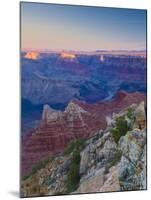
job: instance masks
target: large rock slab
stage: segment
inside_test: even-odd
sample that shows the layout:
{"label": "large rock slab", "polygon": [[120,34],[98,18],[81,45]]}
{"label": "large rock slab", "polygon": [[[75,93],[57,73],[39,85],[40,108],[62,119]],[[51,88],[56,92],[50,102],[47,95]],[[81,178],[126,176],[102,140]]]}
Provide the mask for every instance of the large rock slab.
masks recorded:
{"label": "large rock slab", "polygon": [[122,158],[120,163],[119,164],[119,172],[118,176],[120,181],[120,185],[122,190],[135,190],[146,189],[146,152],[145,154],[146,148],[146,130],[134,129],[133,131],[129,131],[125,136],[121,138],[119,142],[119,146],[122,152]]}
{"label": "large rock slab", "polygon": [[79,188],[77,189],[75,193],[84,193],[99,192],[100,188],[103,186],[104,180],[104,168],[101,169],[95,172],[95,174],[88,176],[86,180],[85,178],[85,180],[81,182]]}
{"label": "large rock slab", "polygon": [[109,172],[105,177],[106,180],[103,185],[100,189],[100,192],[113,192],[122,190],[120,188],[120,186],[118,176],[118,166],[114,166],[110,168]]}

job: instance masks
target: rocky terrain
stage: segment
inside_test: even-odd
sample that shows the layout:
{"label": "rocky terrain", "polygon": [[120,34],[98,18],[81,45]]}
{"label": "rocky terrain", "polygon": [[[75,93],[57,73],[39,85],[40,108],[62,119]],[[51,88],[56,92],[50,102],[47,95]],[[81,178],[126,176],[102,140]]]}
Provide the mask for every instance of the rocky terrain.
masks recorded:
{"label": "rocky terrain", "polygon": [[[68,144],[62,153],[54,156],[52,154],[48,154],[47,159],[44,159],[33,167],[29,174],[23,177],[22,176],[21,187],[21,196],[24,197],[50,195],[81,193],[114,191],[133,190],[141,190],[146,189],[146,121],[145,102],[141,100],[139,101],[125,106],[117,112],[113,112],[106,119],[107,126],[103,129],[105,130],[99,129],[92,134],[89,133],[89,138],[85,137],[81,138],[73,137]],[[88,112],[94,109],[84,107],[84,105],[78,106],[71,102],[63,113],[57,112],[45,105],[42,118],[42,124],[47,121],[47,126],[55,119],[61,119],[63,114],[67,117],[70,116],[69,125],[72,131],[73,123],[73,117],[72,113],[75,112],[74,117],[79,120],[83,116],[89,116]],[[45,132],[37,133],[38,137],[41,137],[41,144],[44,143],[47,148],[52,145],[46,143],[45,136]],[[37,137],[35,132],[32,136],[32,141],[34,141],[32,145],[37,143]],[[81,132],[85,130],[84,119],[77,127],[82,126]],[[40,146],[34,146],[36,152]],[[29,146],[31,140],[28,141],[29,137],[27,140]],[[91,131],[91,125],[89,124],[90,128],[88,132]],[[63,138],[62,140],[59,144],[63,143]],[[46,141],[50,141],[48,137]],[[116,106],[116,111],[119,109]],[[57,127],[58,132],[60,127]],[[121,98],[124,96],[120,94]]]}
{"label": "rocky terrain", "polygon": [[91,102],[94,103],[98,101],[106,98],[115,95],[118,89],[124,90],[128,92],[133,92],[137,91],[142,92],[146,92],[146,60],[144,57],[136,56],[124,56],[104,55],[98,54],[100,55],[77,55],[72,53],[64,52],[57,54],[48,54],[33,52],[28,52],[21,57],[22,69],[21,71],[22,75],[22,98],[28,100],[34,104],[44,104],[48,103],[51,104],[55,102],[60,103],[64,103],[68,104],[69,101],[76,97],[80,100],[83,100],[89,103]]}
{"label": "rocky terrain", "polygon": [[107,101],[112,99],[116,95],[118,91],[123,90],[129,93],[140,92],[146,95],[146,64],[145,51],[143,56],[128,52],[120,52],[123,54],[115,54],[115,52],[86,52],[75,52],[69,51],[51,52],[29,51],[30,50],[21,53],[21,82],[22,124],[22,134],[25,134],[37,127],[37,122],[41,119],[42,109],[45,104],[47,104],[54,109],[59,110],[64,110],[73,99],[78,99],[79,101],[83,101],[89,104],[94,104],[100,101]]}
{"label": "rocky terrain", "polygon": [[99,129],[105,129],[108,120],[112,113],[116,113],[125,108],[133,103],[138,103],[141,101],[145,100],[145,96],[140,93],[135,93],[129,94],[123,91],[121,91],[115,96],[113,100],[104,102],[99,102],[95,104],[89,104],[76,100],[71,101],[68,105],[64,111],[57,111],[51,108],[46,104],[43,109],[42,118],[35,129],[34,129],[26,135],[22,137],[22,174],[25,175],[31,170],[32,166],[49,155],[57,154],[62,152],[67,145],[71,140],[81,138],[85,139],[90,137],[94,135]]}
{"label": "rocky terrain", "polygon": [[[137,190],[146,188],[146,126],[144,105],[143,101],[139,106],[133,105],[131,107],[131,117],[126,109],[120,113],[113,116],[112,122],[102,134],[101,139],[95,141],[95,137],[87,141],[87,145],[85,149],[81,152],[81,157],[80,168],[79,172],[81,176],[79,187],[76,191],[77,193],[118,191],[125,190]],[[122,135],[117,141],[112,131],[117,125],[117,120],[121,117],[126,120],[129,127],[127,132],[120,134]],[[109,127],[113,127],[113,129]]]}

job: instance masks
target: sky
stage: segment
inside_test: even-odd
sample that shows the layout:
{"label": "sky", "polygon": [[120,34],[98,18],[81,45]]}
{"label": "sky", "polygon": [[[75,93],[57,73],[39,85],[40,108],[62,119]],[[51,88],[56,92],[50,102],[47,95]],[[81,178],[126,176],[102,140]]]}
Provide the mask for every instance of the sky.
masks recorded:
{"label": "sky", "polygon": [[51,4],[29,3],[21,2],[21,48],[24,49],[30,48],[35,49],[65,50],[93,51],[96,50],[146,50],[146,10],[128,9],[93,7],[64,5]]}

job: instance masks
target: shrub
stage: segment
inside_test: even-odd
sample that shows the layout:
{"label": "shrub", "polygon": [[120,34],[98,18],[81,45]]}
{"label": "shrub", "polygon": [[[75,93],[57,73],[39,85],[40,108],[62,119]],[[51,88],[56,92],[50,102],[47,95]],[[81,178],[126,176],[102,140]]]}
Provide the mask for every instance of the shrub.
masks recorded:
{"label": "shrub", "polygon": [[23,181],[29,178],[30,177],[30,173],[29,175],[26,175],[22,177],[22,181]]}
{"label": "shrub", "polygon": [[73,152],[74,148],[75,148],[75,144],[73,140],[72,143],[71,141],[65,149],[64,152],[65,155],[71,154],[69,153]]}
{"label": "shrub", "polygon": [[72,162],[76,164],[79,164],[80,163],[80,159],[81,159],[79,150],[75,150],[73,153],[73,155]]}
{"label": "shrub", "polygon": [[130,120],[132,118],[133,114],[133,110],[130,106],[127,110],[127,116]]}
{"label": "shrub", "polygon": [[80,179],[79,170],[79,169],[81,157],[80,156],[80,152],[83,148],[85,143],[84,139],[76,139],[72,141],[71,141],[67,147],[64,151],[64,154],[67,155],[71,153],[73,153],[72,156],[72,161],[70,169],[68,174],[67,181],[67,192],[70,193],[77,189]]}
{"label": "shrub", "polygon": [[77,189],[78,185],[79,185],[80,177],[79,173],[80,157],[80,152],[79,150],[75,150],[73,153],[72,163],[71,166],[67,179],[67,191],[68,193],[72,192]]}
{"label": "shrub", "polygon": [[80,151],[83,149],[85,142],[85,140],[83,139],[76,139],[72,141],[71,141],[65,149],[64,152],[65,155],[67,155],[74,151],[76,149]]}
{"label": "shrub", "polygon": [[128,129],[129,131],[127,122],[124,117],[125,116],[121,116],[116,119],[115,128],[110,129],[110,131],[116,143],[118,143],[119,140],[121,136],[123,136],[127,133]]}
{"label": "shrub", "polygon": [[118,128],[112,128],[110,131],[112,135],[112,137],[113,137],[115,142],[118,143],[118,142],[120,138],[120,132],[116,129]]}

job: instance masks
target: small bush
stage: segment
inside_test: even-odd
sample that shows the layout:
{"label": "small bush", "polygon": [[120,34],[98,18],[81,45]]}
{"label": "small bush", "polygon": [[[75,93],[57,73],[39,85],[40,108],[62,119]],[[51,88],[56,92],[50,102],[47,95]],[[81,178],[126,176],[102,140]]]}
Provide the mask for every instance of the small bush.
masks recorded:
{"label": "small bush", "polygon": [[116,128],[112,128],[110,131],[112,135],[112,137],[113,137],[115,142],[118,143],[119,140],[121,136],[120,137],[120,133],[118,129]]}
{"label": "small bush", "polygon": [[22,181],[23,181],[29,178],[30,177],[30,173],[29,175],[26,175],[22,177]]}
{"label": "small bush", "polygon": [[110,129],[110,131],[116,143],[118,143],[119,140],[121,136],[124,136],[127,132],[129,130],[127,122],[124,117],[125,116],[121,116],[116,119],[115,128]]}
{"label": "small bush", "polygon": [[72,162],[76,164],[79,164],[81,159],[80,155],[80,151],[79,150],[75,150],[73,153],[73,155]]}
{"label": "small bush", "polygon": [[80,177],[79,173],[80,157],[80,152],[77,150],[76,149],[73,153],[73,157],[71,167],[68,175],[67,182],[67,192],[70,193],[77,189],[78,185],[79,185]]}
{"label": "small bush", "polygon": [[73,150],[77,150],[76,149],[80,151],[83,149],[85,142],[85,140],[83,139],[76,139],[72,141],[71,141],[65,149],[64,152],[65,155],[71,154],[70,153],[75,151]]}
{"label": "small bush", "polygon": [[127,111],[127,116],[130,120],[132,118],[133,114],[133,109],[129,107]]}
{"label": "small bush", "polygon": [[72,143],[71,141],[65,149],[64,152],[65,155],[71,154],[69,153],[73,152],[74,148],[75,148],[75,144],[73,140]]}

